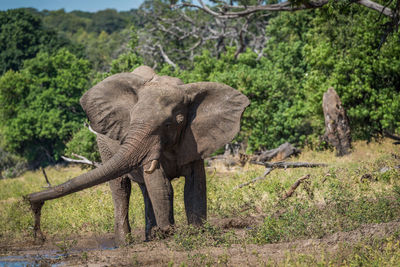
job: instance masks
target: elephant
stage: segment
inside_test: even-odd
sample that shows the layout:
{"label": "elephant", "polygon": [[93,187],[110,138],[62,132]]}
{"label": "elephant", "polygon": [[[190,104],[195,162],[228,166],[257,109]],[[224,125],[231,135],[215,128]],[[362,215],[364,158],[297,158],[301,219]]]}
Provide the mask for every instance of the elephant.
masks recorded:
{"label": "elephant", "polygon": [[174,225],[172,179],[185,176],[184,195],[184,204],[188,224],[201,225],[207,218],[206,180],[204,158],[232,140],[239,130],[242,113],[249,104],[248,98],[240,92],[225,84],[213,82],[200,82],[185,84],[178,78],[157,75],[153,69],[147,66],[140,66],[132,72],[115,74],[105,79],[90,89],[81,97],[80,102],[90,122],[90,127],[97,133],[97,141],[103,164],[99,167],[54,187],[25,196],[35,216],[34,235],[45,239],[40,229],[40,219],[41,209],[45,201],[61,197],[108,181],[111,189],[114,207],[115,222],[114,227],[116,244],[123,244],[130,231],[128,216],[129,197],[131,192],[131,180],[138,183],[143,194],[145,205],[145,234],[148,239],[154,226],[166,232]]}

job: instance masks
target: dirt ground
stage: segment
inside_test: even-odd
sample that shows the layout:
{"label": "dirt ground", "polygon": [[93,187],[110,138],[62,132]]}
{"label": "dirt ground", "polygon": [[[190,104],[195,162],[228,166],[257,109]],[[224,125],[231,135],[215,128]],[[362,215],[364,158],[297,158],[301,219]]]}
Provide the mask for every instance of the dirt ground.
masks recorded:
{"label": "dirt ground", "polygon": [[[308,239],[289,242],[263,245],[245,244],[234,244],[229,247],[204,247],[194,251],[176,250],[169,239],[146,242],[139,241],[126,247],[115,248],[112,234],[72,237],[68,240],[47,240],[43,245],[35,245],[31,240],[23,243],[5,244],[0,244],[0,266],[16,266],[25,264],[37,266],[160,266],[179,266],[184,263],[188,266],[203,266],[207,265],[232,266],[259,266],[268,263],[280,263],[289,255],[305,254],[317,256],[340,253],[346,245],[354,245],[361,241],[385,238],[400,230],[400,221],[386,223],[365,225],[353,231],[347,232],[339,232],[320,239]],[[233,227],[236,236],[245,236],[245,228],[236,228],[242,226],[228,220],[218,223],[226,228]],[[142,233],[138,231],[134,233],[137,240],[142,240]]]}

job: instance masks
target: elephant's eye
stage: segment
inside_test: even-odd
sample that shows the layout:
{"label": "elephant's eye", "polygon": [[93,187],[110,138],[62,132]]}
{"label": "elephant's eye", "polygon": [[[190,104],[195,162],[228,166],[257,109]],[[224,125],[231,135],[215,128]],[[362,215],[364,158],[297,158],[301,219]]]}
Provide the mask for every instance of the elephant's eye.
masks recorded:
{"label": "elephant's eye", "polygon": [[170,122],[166,122],[165,125],[166,128],[170,128],[172,125],[172,123]]}

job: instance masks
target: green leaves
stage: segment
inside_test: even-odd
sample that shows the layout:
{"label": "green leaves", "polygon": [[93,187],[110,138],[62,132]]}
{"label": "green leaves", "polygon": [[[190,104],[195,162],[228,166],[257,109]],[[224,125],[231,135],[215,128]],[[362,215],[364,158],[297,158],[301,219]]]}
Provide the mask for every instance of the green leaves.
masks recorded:
{"label": "green leaves", "polygon": [[88,88],[88,75],[90,71],[88,60],[79,59],[68,51],[62,49],[53,55],[43,52],[39,53],[35,58],[25,62],[24,66],[19,72],[9,71],[0,78],[0,110],[2,115],[0,119],[6,144],[9,149],[26,157],[30,160],[37,159],[42,153],[48,161],[53,157],[57,158],[63,150],[65,141],[70,138],[71,134],[79,128],[85,116],[79,104],[79,99],[84,91]]}

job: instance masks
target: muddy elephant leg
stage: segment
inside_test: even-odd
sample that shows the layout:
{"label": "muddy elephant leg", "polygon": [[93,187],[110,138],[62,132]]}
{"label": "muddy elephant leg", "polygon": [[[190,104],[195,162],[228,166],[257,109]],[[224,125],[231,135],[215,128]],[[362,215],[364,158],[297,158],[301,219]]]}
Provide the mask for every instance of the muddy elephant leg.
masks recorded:
{"label": "muddy elephant leg", "polygon": [[[129,200],[131,192],[131,182],[129,178],[125,176],[115,179],[110,181],[109,184],[111,189],[113,202],[114,206],[114,217],[115,221],[114,226],[115,237],[115,241],[117,245],[125,245],[127,236],[130,234],[131,230],[129,223],[128,215],[129,207]],[[119,147],[119,143],[112,140],[98,133],[97,137],[97,141],[101,157],[103,163],[107,161],[118,151]]]}
{"label": "muddy elephant leg", "polygon": [[144,198],[145,212],[145,240],[148,241],[151,239],[151,229],[157,225],[156,220],[150,198],[145,185],[139,183],[139,186],[142,192],[143,198]]}
{"label": "muddy elephant leg", "polygon": [[[161,165],[151,174],[145,173],[143,175],[148,194],[151,202],[155,217],[157,225],[163,232],[168,232],[174,223],[173,208],[173,189],[170,180],[166,176]],[[144,166],[144,170],[148,168],[148,166]]]}
{"label": "muddy elephant leg", "polygon": [[131,182],[129,178],[125,177],[120,177],[109,182],[110,187],[112,192],[112,197],[114,206],[114,210],[115,224],[114,223],[115,240],[118,245],[122,245],[126,244],[127,240],[127,236],[132,232],[130,227],[128,214],[129,210],[129,200],[131,192]]}
{"label": "muddy elephant leg", "polygon": [[185,175],[184,198],[185,207],[188,224],[202,225],[207,218],[207,207],[206,184],[206,177],[203,160],[199,160],[190,164],[185,170],[184,177]]}

